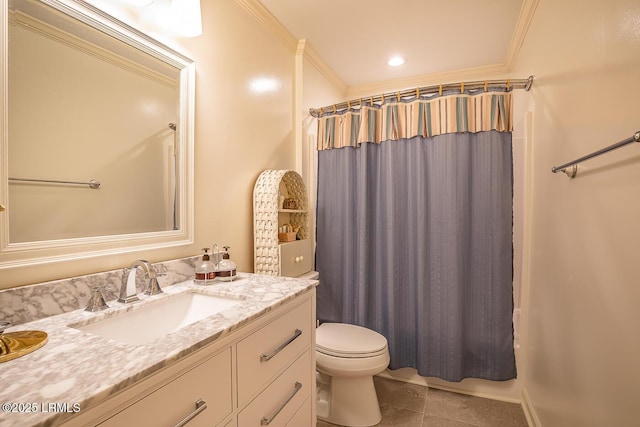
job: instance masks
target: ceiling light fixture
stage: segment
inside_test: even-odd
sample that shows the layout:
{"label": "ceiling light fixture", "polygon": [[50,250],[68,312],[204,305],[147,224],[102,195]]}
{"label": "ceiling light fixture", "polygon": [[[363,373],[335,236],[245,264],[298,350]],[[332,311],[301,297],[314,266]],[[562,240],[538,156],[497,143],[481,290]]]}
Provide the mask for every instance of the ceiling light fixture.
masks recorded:
{"label": "ceiling light fixture", "polygon": [[394,56],[389,59],[388,64],[389,66],[396,67],[403,65],[405,63],[405,59],[403,57],[399,56]]}

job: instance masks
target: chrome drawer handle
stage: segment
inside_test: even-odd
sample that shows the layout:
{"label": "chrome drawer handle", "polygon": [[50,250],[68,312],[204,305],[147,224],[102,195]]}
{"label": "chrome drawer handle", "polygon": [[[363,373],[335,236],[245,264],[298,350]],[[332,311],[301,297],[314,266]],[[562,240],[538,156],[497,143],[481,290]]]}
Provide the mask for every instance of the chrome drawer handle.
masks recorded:
{"label": "chrome drawer handle", "polygon": [[287,346],[302,334],[302,330],[296,329],[293,336],[276,348],[274,351],[267,355],[263,354],[261,354],[260,359],[261,362],[265,362],[268,361],[274,357]]}
{"label": "chrome drawer handle", "polygon": [[207,408],[207,403],[201,399],[198,399],[195,404],[196,406],[195,410],[178,423],[175,427],[182,427],[184,426],[190,421],[198,415]]}
{"label": "chrome drawer handle", "polygon": [[296,382],[294,386],[294,390],[290,394],[280,406],[274,412],[271,417],[263,417],[261,420],[261,425],[265,426],[270,424],[284,408],[293,398],[302,387],[302,385],[300,382]]}

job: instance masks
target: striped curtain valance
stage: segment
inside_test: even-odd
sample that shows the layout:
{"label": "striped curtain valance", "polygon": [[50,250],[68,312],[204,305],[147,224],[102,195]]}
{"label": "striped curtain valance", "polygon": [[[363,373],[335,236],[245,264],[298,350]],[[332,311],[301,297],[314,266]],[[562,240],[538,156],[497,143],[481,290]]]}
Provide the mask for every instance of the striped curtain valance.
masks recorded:
{"label": "striped curtain valance", "polygon": [[438,97],[434,99],[417,99],[410,101],[388,102],[380,106],[363,105],[360,109],[324,115],[318,119],[318,132],[317,149],[322,150],[347,147],[358,147],[363,143],[378,143],[389,140],[409,139],[416,136],[429,137],[451,133],[491,131],[508,132],[512,131],[512,92],[483,92],[479,94],[460,94]]}

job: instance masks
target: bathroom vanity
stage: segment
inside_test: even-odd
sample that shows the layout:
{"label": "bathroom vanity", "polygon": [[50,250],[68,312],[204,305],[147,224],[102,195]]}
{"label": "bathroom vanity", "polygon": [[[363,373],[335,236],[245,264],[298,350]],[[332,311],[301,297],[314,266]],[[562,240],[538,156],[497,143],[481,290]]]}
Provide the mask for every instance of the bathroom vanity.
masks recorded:
{"label": "bathroom vanity", "polygon": [[[14,411],[0,413],[0,425],[121,426],[125,425],[184,426],[313,426],[315,418],[315,281],[240,273],[238,281],[203,287],[189,281],[166,287],[163,294],[149,297],[141,296],[142,301],[126,305],[113,302],[107,310],[95,313],[79,310],[19,325],[11,330],[44,330],[49,336],[49,342],[38,351],[0,365],[0,375],[5,385],[0,391],[0,401],[25,404]],[[150,334],[165,320],[144,324],[147,309],[155,306],[170,310],[174,301],[190,293],[232,300],[232,304],[200,320],[156,338],[142,337],[143,344],[135,345],[126,341],[137,336],[129,329],[148,328]],[[127,319],[131,327],[107,326],[107,332],[90,328],[101,323],[107,325],[118,318]],[[116,336],[106,337],[115,330]]]}

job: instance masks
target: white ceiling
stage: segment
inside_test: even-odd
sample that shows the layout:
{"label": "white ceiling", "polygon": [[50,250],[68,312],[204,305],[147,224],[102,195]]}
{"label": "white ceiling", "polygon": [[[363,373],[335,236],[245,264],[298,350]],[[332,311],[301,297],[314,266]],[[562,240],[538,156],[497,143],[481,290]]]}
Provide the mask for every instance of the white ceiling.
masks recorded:
{"label": "white ceiling", "polygon": [[[268,0],[259,0],[296,39],[305,39],[325,63],[350,87],[427,75],[447,73],[505,63],[523,18],[520,13],[526,0]],[[387,65],[387,60],[394,55],[401,55],[406,58],[406,64],[396,68]]]}

